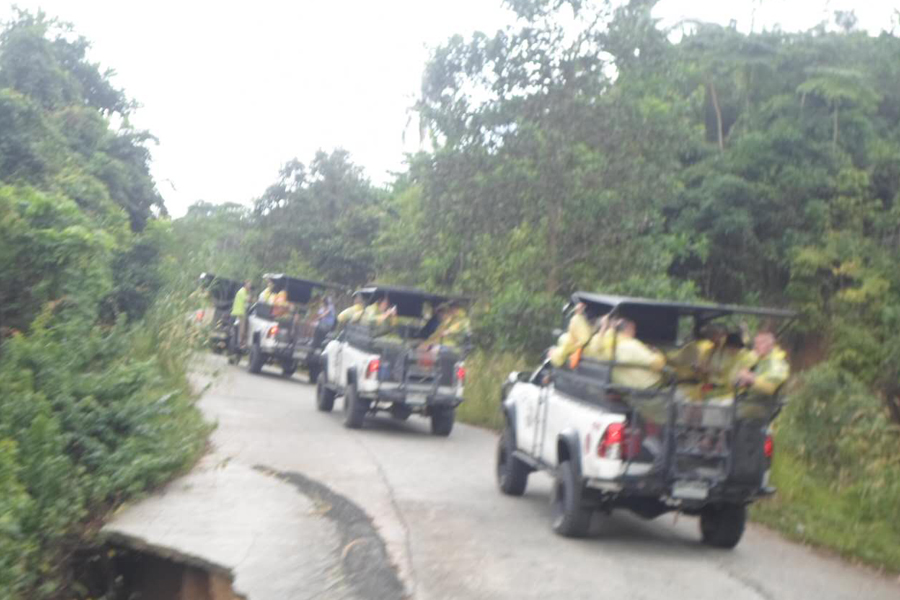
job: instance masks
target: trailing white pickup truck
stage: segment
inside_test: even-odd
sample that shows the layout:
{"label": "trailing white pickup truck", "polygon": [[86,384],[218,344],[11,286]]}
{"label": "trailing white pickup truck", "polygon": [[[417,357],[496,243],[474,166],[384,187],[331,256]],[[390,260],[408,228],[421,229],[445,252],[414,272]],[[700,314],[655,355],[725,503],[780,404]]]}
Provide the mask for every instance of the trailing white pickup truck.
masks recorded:
{"label": "trailing white pickup truck", "polygon": [[[360,323],[347,324],[325,347],[321,356],[321,369],[317,381],[317,406],[320,411],[331,412],[337,395],[344,396],[344,425],[349,428],[362,427],[366,415],[385,411],[401,421],[414,414],[430,418],[434,435],[449,436],[454,424],[456,407],[462,402],[465,379],[464,347],[435,344],[423,349],[423,342],[433,334],[438,324],[437,308],[447,304],[467,302],[466,299],[398,287],[370,286],[357,291],[368,304],[387,298],[396,309],[396,317],[404,322],[387,329]],[[423,324],[426,305],[431,307],[431,318]]]}
{"label": "trailing white pickup truck", "polygon": [[[671,377],[650,389],[629,388],[613,383],[613,369],[637,368],[619,363],[583,359],[574,367],[553,368],[548,362],[532,373],[512,373],[502,389],[502,405],[506,426],[497,445],[497,480],[501,492],[515,496],[524,494],[531,471],[548,470],[554,478],[552,497],[552,527],[558,534],[575,537],[587,535],[593,511],[626,508],[647,519],[672,511],[699,516],[703,542],[728,549],[739,543],[745,525],[747,504],[774,491],[767,485],[773,447],[768,426],[781,406],[775,397],[762,403],[742,395],[724,402],[698,402],[684,397],[679,388],[687,383]],[[771,318],[794,318],[793,312],[730,306],[660,302],[578,292],[572,302],[585,304],[589,319],[604,315],[623,316],[637,323],[637,339],[663,347],[678,348],[678,332],[699,333],[701,326],[715,319],[737,315]],[[746,418],[741,408],[751,403],[761,410]]]}

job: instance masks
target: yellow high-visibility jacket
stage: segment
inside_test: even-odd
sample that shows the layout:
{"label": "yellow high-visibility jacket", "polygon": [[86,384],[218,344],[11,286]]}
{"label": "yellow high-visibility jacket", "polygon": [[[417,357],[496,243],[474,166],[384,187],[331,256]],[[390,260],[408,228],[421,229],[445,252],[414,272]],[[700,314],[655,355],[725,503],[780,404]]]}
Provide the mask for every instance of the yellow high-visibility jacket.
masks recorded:
{"label": "yellow high-visibility jacket", "polygon": [[355,323],[360,320],[364,312],[364,307],[360,305],[355,304],[340,312],[337,318],[338,323],[342,324],[349,323]]}
{"label": "yellow high-visibility jacket", "polygon": [[549,357],[552,364],[556,367],[561,367],[569,356],[577,350],[585,347],[591,337],[592,329],[588,320],[583,314],[574,314],[570,320],[568,327],[567,332],[559,337],[557,344],[550,352]]}
{"label": "yellow high-visibility jacket", "polygon": [[650,348],[638,339],[626,337],[617,336],[615,343],[615,362],[624,363],[632,366],[613,367],[612,379],[613,383],[629,387],[641,389],[651,387],[659,383],[662,371],[666,364],[666,357],[660,352]]}
{"label": "yellow high-visibility jacket", "polygon": [[790,376],[790,366],[787,360],[787,353],[777,345],[767,355],[758,360],[752,369],[756,376],[755,381],[748,392],[769,396],[774,395]]}

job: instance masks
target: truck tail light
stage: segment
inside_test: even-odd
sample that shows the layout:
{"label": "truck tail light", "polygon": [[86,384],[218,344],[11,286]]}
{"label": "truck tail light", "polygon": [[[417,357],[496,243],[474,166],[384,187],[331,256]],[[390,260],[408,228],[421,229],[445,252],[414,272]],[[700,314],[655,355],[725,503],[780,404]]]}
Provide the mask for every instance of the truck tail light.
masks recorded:
{"label": "truck tail light", "polygon": [[370,378],[378,373],[380,369],[380,359],[376,358],[370,361],[367,366],[366,373],[366,378]]}
{"label": "truck tail light", "polygon": [[457,381],[461,384],[465,382],[466,374],[466,370],[464,364],[459,364],[456,368],[456,377]]}
{"label": "truck tail light", "polygon": [[766,437],[763,448],[765,456],[767,459],[771,460],[773,456],[774,452],[774,441],[770,433]]}
{"label": "truck tail light", "polygon": [[625,434],[625,427],[624,423],[612,423],[606,429],[598,447],[598,457],[616,460],[622,458],[622,451]]}
{"label": "truck tail light", "polygon": [[637,455],[640,447],[640,436],[638,432],[627,427],[626,423],[611,423],[606,429],[598,445],[598,457],[615,460],[628,459]]}
{"label": "truck tail light", "polygon": [[277,324],[270,327],[267,333],[267,337],[269,338],[273,338],[277,336],[279,331],[279,328]]}

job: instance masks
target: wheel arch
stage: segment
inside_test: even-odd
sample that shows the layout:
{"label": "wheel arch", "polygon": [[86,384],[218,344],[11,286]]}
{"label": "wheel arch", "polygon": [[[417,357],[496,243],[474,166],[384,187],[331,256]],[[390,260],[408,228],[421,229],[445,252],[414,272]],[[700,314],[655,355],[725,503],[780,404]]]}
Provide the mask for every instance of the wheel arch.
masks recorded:
{"label": "wheel arch", "polygon": [[557,465],[567,460],[571,462],[577,476],[581,478],[581,453],[578,432],[570,428],[560,432],[557,437]]}
{"label": "wheel arch", "polygon": [[504,417],[505,422],[512,438],[513,447],[517,447],[517,435],[516,428],[517,424],[516,415],[517,407],[514,399],[507,398],[501,401],[501,411]]}

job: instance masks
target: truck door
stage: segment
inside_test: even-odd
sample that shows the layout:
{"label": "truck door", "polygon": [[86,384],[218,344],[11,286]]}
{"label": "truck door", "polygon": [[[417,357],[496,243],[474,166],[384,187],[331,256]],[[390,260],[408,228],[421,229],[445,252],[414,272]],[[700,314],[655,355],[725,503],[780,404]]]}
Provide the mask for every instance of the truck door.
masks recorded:
{"label": "truck door", "polygon": [[552,384],[548,384],[540,387],[537,399],[535,431],[534,434],[534,448],[532,455],[549,464],[554,464],[555,458],[552,454],[547,451],[548,424],[549,404],[552,388]]}
{"label": "truck door", "polygon": [[537,419],[538,398],[540,393],[540,386],[530,381],[517,384],[515,389],[516,413],[516,440],[518,449],[536,457],[534,453],[535,434]]}
{"label": "truck door", "polygon": [[345,331],[342,331],[336,340],[329,342],[327,377],[330,383],[336,385],[341,386],[345,386],[345,376],[343,368],[343,357],[345,342]]}
{"label": "truck door", "polygon": [[517,414],[517,447],[535,458],[539,457],[537,444],[539,440],[541,398],[546,392],[546,386],[542,385],[545,376],[550,370],[549,363],[545,362],[541,367],[534,372],[527,382],[520,383],[516,387],[517,394],[516,401],[518,407]]}

